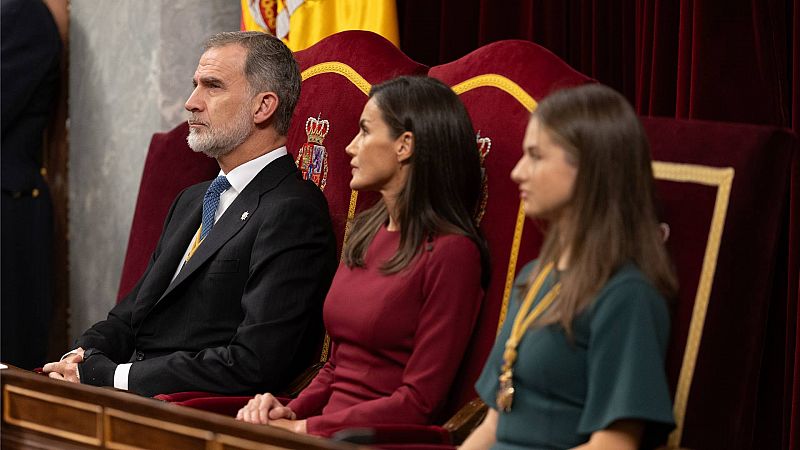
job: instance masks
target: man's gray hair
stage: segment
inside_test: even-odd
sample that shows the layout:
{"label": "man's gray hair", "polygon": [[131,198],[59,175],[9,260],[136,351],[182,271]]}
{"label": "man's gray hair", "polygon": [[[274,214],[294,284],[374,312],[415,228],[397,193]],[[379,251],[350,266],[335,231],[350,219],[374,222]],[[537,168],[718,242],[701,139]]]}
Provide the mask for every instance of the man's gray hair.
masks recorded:
{"label": "man's gray hair", "polygon": [[275,92],[279,100],[274,121],[276,131],[283,136],[287,135],[292,115],[300,94],[301,78],[298,65],[291,51],[280,39],[265,33],[253,31],[240,31],[236,32],[223,32],[212,36],[205,41],[204,50],[220,47],[232,44],[238,44],[247,50],[244,72],[253,93],[268,91]]}

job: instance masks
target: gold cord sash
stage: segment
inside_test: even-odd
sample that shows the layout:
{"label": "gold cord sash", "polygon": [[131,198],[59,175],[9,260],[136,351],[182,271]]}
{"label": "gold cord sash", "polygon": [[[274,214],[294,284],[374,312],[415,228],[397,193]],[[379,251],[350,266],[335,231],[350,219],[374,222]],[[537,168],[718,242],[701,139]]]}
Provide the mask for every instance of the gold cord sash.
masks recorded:
{"label": "gold cord sash", "polygon": [[547,309],[553,302],[560,292],[561,282],[556,283],[544,296],[540,302],[530,311],[534,300],[540,291],[545,280],[553,268],[553,263],[548,263],[537,276],[527,294],[514,320],[509,337],[506,342],[503,357],[503,364],[499,378],[499,386],[496,401],[498,409],[503,412],[510,412],[513,401],[513,397],[515,390],[513,386],[513,367],[518,355],[516,348],[527,330]]}
{"label": "gold cord sash", "polygon": [[192,244],[189,250],[185,259],[187,263],[196,251],[202,241],[201,237],[202,223],[193,239]]}

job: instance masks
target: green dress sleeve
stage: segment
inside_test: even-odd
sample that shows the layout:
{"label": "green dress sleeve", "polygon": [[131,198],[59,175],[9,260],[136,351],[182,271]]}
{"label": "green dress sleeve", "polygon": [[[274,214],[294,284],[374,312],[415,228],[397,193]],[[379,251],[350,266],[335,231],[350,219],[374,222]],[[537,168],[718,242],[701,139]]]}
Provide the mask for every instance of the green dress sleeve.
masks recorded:
{"label": "green dress sleeve", "polygon": [[666,303],[657,291],[641,277],[623,277],[605,287],[591,309],[590,332],[587,353],[587,385],[586,401],[579,421],[578,432],[587,435],[606,428],[618,419],[636,419],[663,425],[667,431],[674,426],[671,403],[664,367],[664,361],[669,335],[669,315]]}

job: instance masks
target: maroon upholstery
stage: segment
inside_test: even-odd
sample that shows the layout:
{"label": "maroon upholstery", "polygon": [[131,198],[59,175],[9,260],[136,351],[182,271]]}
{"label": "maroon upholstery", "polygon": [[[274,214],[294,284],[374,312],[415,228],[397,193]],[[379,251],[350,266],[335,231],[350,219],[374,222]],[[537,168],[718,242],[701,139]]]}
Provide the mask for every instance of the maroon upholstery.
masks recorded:
{"label": "maroon upholstery", "polygon": [[[674,308],[673,335],[668,355],[668,372],[676,399],[680,435],[673,434],[673,444],[699,449],[772,447],[791,414],[793,396],[783,388],[792,385],[793,361],[783,359],[796,351],[798,264],[798,154],[796,141],[790,134],[774,128],[706,122],[643,118],[652,146],[663,219],[672,231],[668,244],[682,285]],[[441,420],[475,395],[472,385],[493,342],[502,311],[507,283],[521,266],[537,254],[541,238],[537,225],[525,221],[515,250],[519,202],[518,191],[508,176],[518,156],[529,111],[538,99],[555,89],[591,81],[540,47],[524,41],[503,41],[483,47],[455,62],[431,68],[429,74],[453,86],[465,104],[480,135],[492,141],[485,159],[488,192],[481,228],[489,241],[493,267],[490,285],[478,325]],[[426,71],[380,38],[365,32],[347,32],[332,36],[297,55],[304,73],[303,91],[289,138],[289,150],[296,156],[308,139],[304,127],[309,116],[330,121],[323,143],[328,153],[328,173],[325,189],[341,246],[351,202],[349,160],[343,150],[357,131],[357,122],[369,85],[403,73],[422,73]],[[143,270],[170,202],[183,186],[211,177],[217,171],[213,161],[185,149],[185,125],[168,134],[155,136],[145,169],[120,291],[127,291]],[[450,435],[439,426],[375,426],[374,437],[388,448],[446,448]],[[177,403],[231,414],[242,404],[208,397],[204,392],[175,397]],[[375,199],[358,197],[356,211]]]}
{"label": "maroon upholstery", "polygon": [[[654,160],[704,166],[700,169],[690,168],[683,174],[696,179],[685,181],[669,181],[667,177],[657,175],[664,220],[670,224],[671,235],[668,245],[681,282],[679,297],[674,313],[672,338],[668,356],[668,371],[673,386],[677,386],[684,355],[696,300],[703,301],[698,293],[705,261],[713,272],[704,274],[709,285],[707,312],[699,345],[694,373],[689,388],[681,445],[690,448],[776,448],[765,444],[766,435],[757,433],[758,412],[775,413],[782,409],[782,394],[763,389],[765,379],[771,379],[769,385],[782,386],[783,373],[769,373],[769,358],[783,358],[783,353],[771,354],[766,344],[769,310],[786,311],[786,295],[775,291],[786,282],[779,268],[786,265],[785,247],[789,208],[796,212],[800,205],[788,205],[792,159],[797,157],[796,141],[791,133],[775,128],[711,122],[645,118],[643,122],[649,136]],[[729,168],[733,170],[729,201],[718,197],[726,183],[711,177],[702,182],[704,168]],[[727,205],[719,242],[709,242],[715,205],[718,201]],[[719,252],[714,265],[713,258],[716,246]]]}
{"label": "maroon upholstery", "polygon": [[[351,176],[350,158],[345,152],[345,148],[357,134],[360,115],[368,99],[367,95],[370,86],[400,75],[423,74],[427,71],[426,67],[412,61],[387,40],[373,33],[362,31],[347,31],[327,38],[308,49],[295,53],[304,76],[300,99],[296,108],[288,138],[288,150],[296,157],[300,148],[308,139],[305,130],[305,124],[309,118],[318,118],[329,121],[329,130],[324,139],[323,144],[327,151],[328,176],[324,192],[328,201],[340,251],[351,200],[349,184]],[[359,211],[373,204],[376,199],[375,195],[359,194],[355,211]]]}

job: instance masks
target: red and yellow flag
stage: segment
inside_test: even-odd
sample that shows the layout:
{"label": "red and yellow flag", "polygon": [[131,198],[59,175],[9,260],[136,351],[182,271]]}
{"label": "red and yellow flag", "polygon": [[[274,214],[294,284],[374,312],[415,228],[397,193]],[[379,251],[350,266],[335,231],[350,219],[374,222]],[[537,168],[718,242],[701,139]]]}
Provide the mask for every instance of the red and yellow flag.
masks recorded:
{"label": "red and yellow flag", "polygon": [[327,36],[345,30],[367,30],[381,35],[399,47],[399,35],[395,0],[241,0],[242,8],[242,29],[268,32],[282,38],[293,51],[305,49]]}
{"label": "red and yellow flag", "polygon": [[278,0],[241,0],[241,8],[242,12],[241,19],[241,29],[247,31],[261,31],[276,35],[276,24]]}

